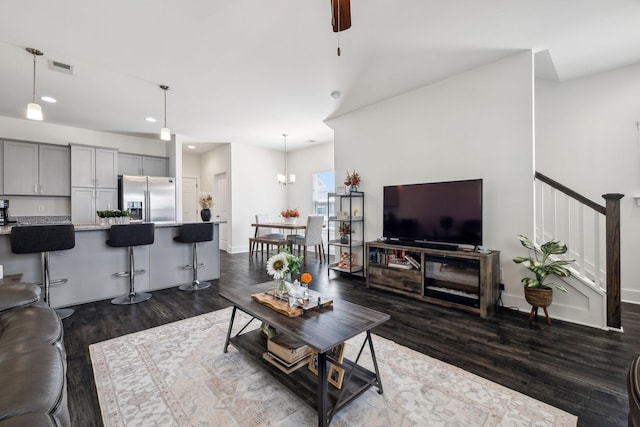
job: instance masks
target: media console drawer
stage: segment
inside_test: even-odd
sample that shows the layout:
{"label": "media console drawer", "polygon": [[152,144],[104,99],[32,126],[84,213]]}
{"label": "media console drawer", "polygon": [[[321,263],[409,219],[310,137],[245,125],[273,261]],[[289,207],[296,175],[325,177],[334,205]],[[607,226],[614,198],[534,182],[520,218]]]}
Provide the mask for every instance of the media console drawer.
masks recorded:
{"label": "media console drawer", "polygon": [[418,294],[422,294],[422,279],[421,281],[422,272],[416,269],[408,270],[402,269],[398,269],[391,267],[375,266],[371,264],[368,271],[368,281],[372,284],[376,284]]}

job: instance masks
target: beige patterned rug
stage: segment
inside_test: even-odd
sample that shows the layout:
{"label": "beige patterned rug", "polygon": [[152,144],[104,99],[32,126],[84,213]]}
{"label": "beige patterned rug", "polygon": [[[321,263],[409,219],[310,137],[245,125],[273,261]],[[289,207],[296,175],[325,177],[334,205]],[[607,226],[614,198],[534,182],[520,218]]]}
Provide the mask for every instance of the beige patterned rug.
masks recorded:
{"label": "beige patterned rug", "polygon": [[[105,426],[313,426],[318,424],[315,411],[282,386],[257,364],[243,356],[231,345],[227,354],[222,352],[231,311],[230,308],[91,345],[90,352],[103,419]],[[575,416],[462,370],[375,335],[373,339],[385,393],[379,396],[376,389],[370,389],[335,416],[331,426],[575,426],[578,420]],[[361,336],[346,344],[345,356],[353,359],[362,342]],[[246,316],[238,311],[235,325],[242,325]],[[364,361],[371,363],[369,355],[365,354]]]}

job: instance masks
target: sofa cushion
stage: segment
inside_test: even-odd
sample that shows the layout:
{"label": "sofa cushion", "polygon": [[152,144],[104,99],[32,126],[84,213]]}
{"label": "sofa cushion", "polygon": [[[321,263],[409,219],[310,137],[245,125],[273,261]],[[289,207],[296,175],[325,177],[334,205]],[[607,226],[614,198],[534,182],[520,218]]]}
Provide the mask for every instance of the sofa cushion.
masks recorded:
{"label": "sofa cushion", "polygon": [[627,385],[629,408],[628,425],[631,427],[640,427],[640,357],[639,357],[633,361],[629,369],[627,376]]}
{"label": "sofa cushion", "polygon": [[0,421],[0,427],[58,427],[59,424],[55,422],[49,415],[38,413],[30,413],[13,417]]}
{"label": "sofa cushion", "polygon": [[13,310],[0,314],[0,353],[4,350],[14,351],[20,348],[21,345],[29,346],[32,342],[52,344],[57,344],[62,342],[63,336],[63,326],[61,321],[54,310],[46,306],[38,305],[34,305],[17,310]]}
{"label": "sofa cushion", "polygon": [[66,381],[63,355],[58,347],[48,344],[35,344],[31,346],[32,351],[0,361],[0,384],[10,385],[10,392],[0,393],[0,420],[31,413],[51,414],[68,413],[65,404]]}
{"label": "sofa cushion", "polygon": [[24,283],[11,283],[9,284],[0,285],[0,314],[6,311],[31,305],[38,301],[40,298],[41,291],[40,287],[34,284]]}

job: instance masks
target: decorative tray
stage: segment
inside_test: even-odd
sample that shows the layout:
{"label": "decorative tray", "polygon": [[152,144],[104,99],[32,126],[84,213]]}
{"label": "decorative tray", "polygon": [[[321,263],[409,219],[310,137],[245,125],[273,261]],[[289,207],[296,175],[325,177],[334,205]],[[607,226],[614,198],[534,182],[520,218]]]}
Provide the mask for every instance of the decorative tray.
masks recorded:
{"label": "decorative tray", "polygon": [[316,310],[332,306],[333,300],[325,298],[313,291],[309,291],[309,302],[303,303],[301,299],[295,299],[294,305],[289,305],[288,302],[275,296],[271,290],[267,292],[252,294],[251,298],[264,305],[276,311],[289,317],[299,317],[306,313],[307,311]]}

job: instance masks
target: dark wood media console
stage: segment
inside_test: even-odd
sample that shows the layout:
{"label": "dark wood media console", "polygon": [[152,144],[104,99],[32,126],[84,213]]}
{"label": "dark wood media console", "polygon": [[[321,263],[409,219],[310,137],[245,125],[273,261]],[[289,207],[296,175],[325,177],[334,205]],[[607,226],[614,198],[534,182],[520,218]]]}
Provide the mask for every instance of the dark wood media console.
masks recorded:
{"label": "dark wood media console", "polygon": [[[379,242],[367,242],[366,247],[366,282],[368,288],[382,289],[440,305],[457,308],[478,314],[483,318],[488,318],[494,314],[500,293],[500,275],[499,252],[482,253],[460,250],[445,250]],[[411,259],[402,263],[405,256]],[[414,260],[413,266],[409,261]]]}

